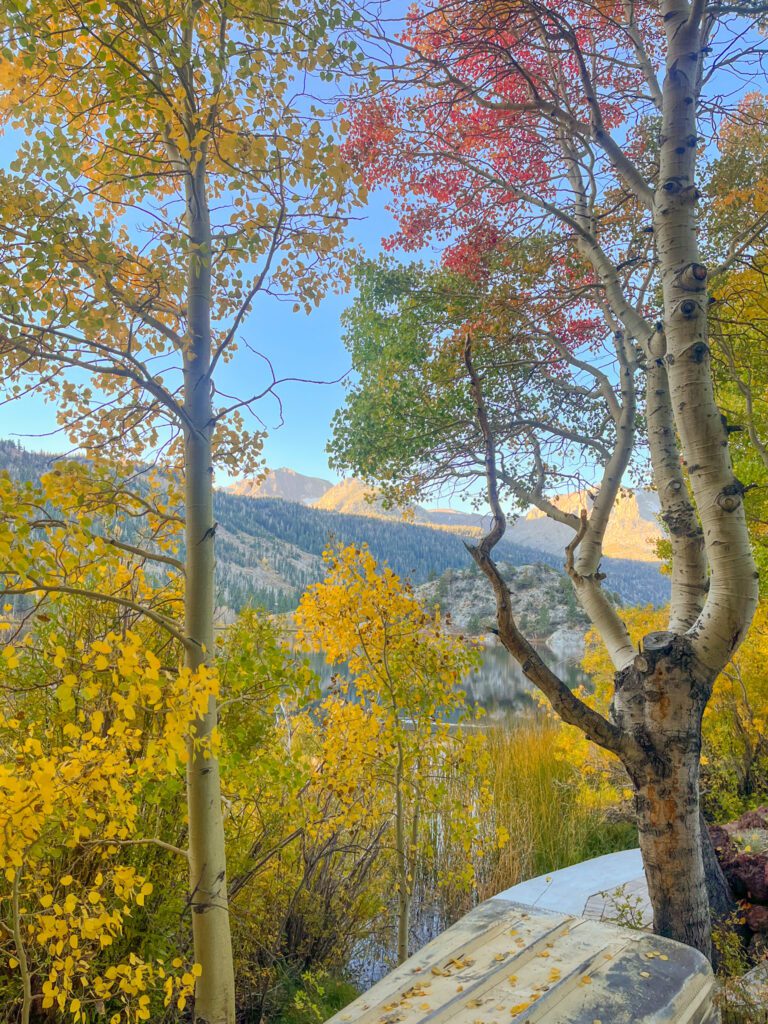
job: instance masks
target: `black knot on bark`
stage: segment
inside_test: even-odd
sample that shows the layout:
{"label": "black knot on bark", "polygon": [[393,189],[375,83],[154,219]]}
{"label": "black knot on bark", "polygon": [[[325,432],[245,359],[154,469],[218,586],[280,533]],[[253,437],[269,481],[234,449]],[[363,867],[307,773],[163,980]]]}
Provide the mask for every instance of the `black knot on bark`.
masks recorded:
{"label": "black knot on bark", "polygon": [[682,316],[687,319],[691,319],[696,316],[698,309],[697,303],[693,300],[683,300],[679,306],[679,310]]}
{"label": "black knot on bark", "polygon": [[678,286],[689,291],[701,291],[705,289],[708,276],[708,271],[706,266],[700,263],[693,262],[682,268],[676,276]]}
{"label": "black knot on bark", "polygon": [[742,497],[746,489],[745,486],[735,477],[731,483],[722,488],[721,492],[716,497],[716,503],[724,512],[732,512],[736,510],[742,502]]}
{"label": "black knot on bark", "polygon": [[691,355],[691,361],[695,363],[702,363],[709,354],[709,348],[705,342],[698,342],[692,346],[690,351]]}
{"label": "black knot on bark", "polygon": [[679,180],[675,178],[671,178],[664,183],[662,187],[664,191],[670,194],[675,194],[681,192],[681,184]]}
{"label": "black knot on bark", "polygon": [[723,414],[720,415],[721,422],[725,431],[726,435],[744,431],[744,426],[737,424],[729,424],[727,417]]}

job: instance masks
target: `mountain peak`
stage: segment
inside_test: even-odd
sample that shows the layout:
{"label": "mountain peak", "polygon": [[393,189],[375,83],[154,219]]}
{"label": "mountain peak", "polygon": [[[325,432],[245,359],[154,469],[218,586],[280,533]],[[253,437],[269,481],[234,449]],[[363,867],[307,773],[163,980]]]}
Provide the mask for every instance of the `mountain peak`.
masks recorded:
{"label": "mountain peak", "polygon": [[268,470],[266,477],[262,479],[247,478],[230,485],[225,489],[231,493],[253,498],[281,498],[288,501],[309,505],[321,498],[333,486],[331,482],[322,478],[307,476],[287,467]]}
{"label": "mountain peak", "polygon": [[320,498],[313,503],[316,508],[348,514],[377,515],[385,514],[380,497],[376,493],[371,487],[360,480],[352,477],[344,479],[327,490]]}

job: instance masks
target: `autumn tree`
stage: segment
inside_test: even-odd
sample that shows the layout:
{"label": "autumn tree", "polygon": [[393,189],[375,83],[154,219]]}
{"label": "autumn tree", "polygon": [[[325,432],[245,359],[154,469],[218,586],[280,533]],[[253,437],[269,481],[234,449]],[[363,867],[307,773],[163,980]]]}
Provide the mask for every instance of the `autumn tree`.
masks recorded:
{"label": "autumn tree", "polygon": [[[332,744],[347,743],[346,756],[353,774],[367,776],[387,793],[395,868],[397,957],[402,963],[409,955],[413,890],[419,862],[425,856],[429,837],[425,827],[433,809],[440,806],[452,832],[464,842],[468,853],[479,836],[477,818],[482,809],[453,801],[449,810],[443,805],[449,797],[446,780],[457,763],[465,767],[468,779],[481,780],[482,760],[479,746],[456,727],[468,715],[460,682],[478,662],[478,652],[446,630],[439,612],[424,611],[411,589],[387,567],[379,567],[368,550],[350,547],[327,553],[328,575],[304,594],[297,612],[298,642],[324,654],[329,664],[345,666],[350,678],[335,677],[341,701],[333,694],[326,707]],[[340,729],[337,720],[360,718],[356,729]]]}
{"label": "autumn tree", "polygon": [[[454,432],[415,457],[358,459],[342,439],[339,461],[367,474],[422,490],[430,483],[483,478],[494,524],[485,539],[470,551],[495,591],[500,640],[564,719],[622,760],[633,782],[641,846],[657,932],[711,951],[698,789],[701,720],[716,678],[746,635],[757,601],[757,580],[744,517],[745,484],[734,476],[725,426],[713,393],[707,288],[710,271],[702,259],[698,231],[697,155],[728,102],[716,95],[720,60],[738,64],[741,43],[731,10],[697,2],[606,5],[430,0],[411,10],[404,33],[394,40],[382,94],[357,109],[349,155],[364,169],[369,186],[392,185],[399,228],[389,244],[412,250],[436,241],[445,248],[444,265],[486,286],[489,254],[519,251],[545,236],[550,260],[540,277],[510,291],[511,329],[472,314],[448,332],[454,339],[453,370],[434,395],[460,380],[472,418],[454,418]],[[579,599],[606,643],[616,672],[611,716],[599,714],[571,692],[520,632],[492,552],[505,533],[506,513],[519,502],[533,505],[573,531],[565,560]],[[601,544],[612,507],[645,437],[652,477],[672,544],[672,597],[667,628],[644,636],[639,652],[601,586]],[[503,373],[521,355],[534,371],[561,377],[569,413],[602,406],[603,433],[580,430],[568,445],[551,403],[542,421],[534,376],[522,390],[512,373],[510,409],[504,406]],[[580,516],[557,508],[558,481],[570,474],[588,491]],[[415,408],[397,404],[391,437],[413,437],[433,406]],[[388,394],[389,367],[383,358],[352,394]],[[451,463],[450,441],[471,433],[471,458]],[[449,345],[446,332],[424,340],[430,354]],[[523,413],[527,397],[535,407],[527,424]]]}
{"label": "autumn tree", "polygon": [[[2,636],[0,714],[0,824],[6,836],[0,856],[0,957],[7,966],[0,979],[0,1021],[7,1024],[55,1011],[63,1021],[108,1020],[112,1024],[172,1019],[187,1008],[199,973],[187,931],[187,831],[183,811],[187,735],[198,712],[217,691],[221,724],[213,743],[221,767],[239,1013],[272,1017],[329,969],[341,976],[357,943],[378,935],[384,921],[387,809],[376,774],[361,772],[356,752],[378,739],[377,723],[336,694],[317,714],[317,678],[265,616],[247,610],[222,634],[215,665],[193,673],[178,668],[183,637],[169,634],[164,617],[181,611],[179,578],[156,576],[157,563],[140,564],[138,537],[128,552],[118,546],[121,526],[142,508],[122,494],[113,518],[98,505],[100,535],[90,532],[91,503],[83,498],[107,488],[84,487],[92,466],[60,464],[41,484],[16,485],[0,479],[0,546],[10,600],[0,621]],[[44,585],[36,594],[15,592],[10,567],[23,569],[30,560]],[[39,535],[44,512],[49,524],[44,538]]]}
{"label": "autumn tree", "polygon": [[[768,745],[765,732],[766,682],[763,670],[767,635],[765,605],[761,602],[747,638],[732,661],[717,679],[703,718],[702,799],[710,817],[717,822],[732,820],[762,801],[767,787]],[[613,674],[612,663],[597,633],[591,631],[587,636],[585,656],[582,664],[590,679],[590,692],[582,694],[590,704],[607,714],[613,690]],[[589,746],[577,729],[569,728],[563,731],[563,749],[574,763],[584,765],[588,763],[596,783],[610,776],[622,786],[616,771],[622,767],[603,751]],[[666,609],[645,608],[627,608],[624,617],[631,634],[638,641],[645,633],[665,626]]]}
{"label": "autumn tree", "polygon": [[[289,0],[276,4],[98,3],[13,3],[0,14],[0,110],[3,126],[20,132],[15,160],[0,176],[0,358],[8,397],[24,395],[32,388],[57,404],[60,424],[89,457],[111,457],[124,466],[150,454],[182,472],[184,492],[184,617],[180,627],[186,672],[196,672],[214,656],[214,524],[212,502],[214,467],[228,465],[250,473],[259,467],[260,431],[247,432],[243,417],[276,382],[269,377],[241,396],[228,396],[216,385],[217,370],[232,357],[257,294],[280,294],[310,307],[319,298],[350,207],[346,165],[337,152],[329,113],[319,96],[326,95],[350,51],[340,34],[343,19],[338,5]],[[217,720],[213,695],[189,738],[188,793],[191,916],[196,958],[203,968],[196,990],[196,1016],[212,1024],[234,1021],[234,994],[219,770],[210,742]]]}

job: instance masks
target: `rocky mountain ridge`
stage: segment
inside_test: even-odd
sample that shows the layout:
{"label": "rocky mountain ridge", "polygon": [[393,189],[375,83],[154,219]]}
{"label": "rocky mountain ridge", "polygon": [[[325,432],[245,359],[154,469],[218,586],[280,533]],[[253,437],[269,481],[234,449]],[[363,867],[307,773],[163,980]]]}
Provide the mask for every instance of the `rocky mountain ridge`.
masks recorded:
{"label": "rocky mountain ridge", "polygon": [[270,469],[264,478],[256,479],[245,479],[232,484],[225,488],[230,493],[251,498],[278,498],[307,505],[311,505],[321,499],[334,486],[330,481],[320,478],[307,476],[287,467],[282,467],[275,469]]}
{"label": "rocky mountain ridge", "polygon": [[466,528],[478,533],[486,526],[488,518],[479,514],[444,508],[431,509],[415,506],[404,512],[398,509],[386,509],[376,491],[361,481],[354,478],[346,478],[328,489],[322,497],[314,502],[314,507],[345,514],[368,515],[432,526]]}
{"label": "rocky mountain ridge", "polygon": [[[657,544],[664,536],[658,520],[660,505],[656,493],[646,489],[633,491],[622,489],[612,511],[604,541],[603,550],[606,557],[652,562],[658,561]],[[539,509],[531,509],[525,517],[515,521],[508,530],[508,538],[524,546],[530,545],[552,553],[562,552],[574,534],[569,527],[549,519]],[[560,510],[578,515],[582,508],[591,509],[593,502],[591,492],[579,491],[557,497],[554,502]]]}
{"label": "rocky mountain ridge", "polygon": [[[282,468],[270,472],[263,482],[243,481],[226,488],[231,493],[260,498],[271,497],[300,502],[325,511],[458,529],[466,535],[476,535],[487,528],[489,517],[480,514],[447,508],[429,509],[417,505],[406,511],[385,508],[377,491],[356,478],[346,478],[336,484]],[[659,523],[659,502],[655,492],[645,489],[635,490],[623,489],[613,509],[604,542],[604,557],[647,562],[658,562],[657,543],[664,536]],[[538,509],[530,509],[527,514],[509,522],[505,539],[519,545],[560,557],[573,534],[569,527],[550,519]],[[577,515],[582,508],[592,508],[593,497],[590,491],[582,490],[555,497],[554,502],[560,509]]]}
{"label": "rocky mountain ridge", "polygon": [[[446,529],[444,524],[406,523],[400,518],[343,513],[309,505],[304,481],[282,476],[275,483],[288,479],[305,497],[305,501],[288,501],[278,497],[255,498],[227,489],[215,493],[215,514],[217,522],[218,605],[229,614],[248,604],[279,612],[293,610],[303,589],[323,577],[322,551],[335,544],[367,544],[375,558],[417,585],[436,582],[447,571],[469,570],[472,564],[464,544],[477,536],[477,527],[470,526]],[[652,562],[605,559],[601,569],[607,573],[606,588],[619,593],[625,602],[662,604],[668,599],[669,582]],[[514,568],[542,562],[544,580],[559,578],[570,585],[562,575],[563,553],[519,544],[505,537],[496,550],[499,560]],[[34,479],[51,469],[57,457],[28,451],[13,443],[0,440],[0,467],[20,479]],[[459,594],[445,606],[461,619],[464,614]],[[475,604],[488,600],[488,590],[479,587]],[[541,602],[529,610],[535,624]]]}

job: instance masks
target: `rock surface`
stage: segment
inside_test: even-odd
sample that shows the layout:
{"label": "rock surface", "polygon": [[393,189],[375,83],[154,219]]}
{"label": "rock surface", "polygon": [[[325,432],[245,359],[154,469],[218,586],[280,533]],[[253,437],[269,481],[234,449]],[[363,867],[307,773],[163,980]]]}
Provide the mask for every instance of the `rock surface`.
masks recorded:
{"label": "rock surface", "polygon": [[[768,805],[745,813],[738,819],[723,826],[710,826],[710,834],[716,854],[735,898],[740,902],[744,925],[747,931],[746,942],[748,953],[755,962],[768,957]],[[768,964],[764,969],[768,981]]]}
{"label": "rock surface", "polygon": [[[583,652],[583,639],[588,625],[586,617],[576,603],[570,580],[551,566],[540,563],[517,567],[501,562],[498,567],[509,586],[512,599],[512,609],[519,626],[525,635],[542,640],[553,650],[552,638],[561,645],[570,644],[577,660]],[[495,605],[492,591],[485,576],[475,567],[465,569],[449,570],[438,579],[421,585],[417,589],[418,596],[429,605],[438,605],[445,614],[449,614],[454,628],[460,632],[481,635],[495,625]]]}

